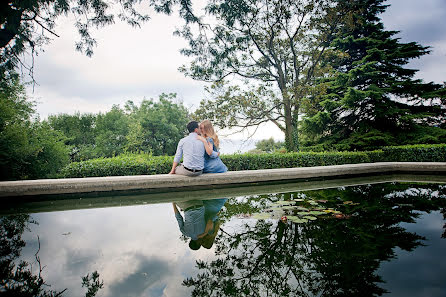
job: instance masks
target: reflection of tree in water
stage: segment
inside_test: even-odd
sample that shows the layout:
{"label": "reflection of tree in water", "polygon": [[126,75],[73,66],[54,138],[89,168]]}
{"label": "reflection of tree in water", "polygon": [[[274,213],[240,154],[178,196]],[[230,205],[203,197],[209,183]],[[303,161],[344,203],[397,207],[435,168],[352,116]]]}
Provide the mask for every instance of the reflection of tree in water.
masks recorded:
{"label": "reflection of tree in water", "polygon": [[[19,214],[2,217],[0,217],[0,296],[9,296],[7,297],[19,296],[23,297],[28,296],[38,296],[43,297],[58,296],[62,296],[66,289],[58,292],[53,290],[48,290],[49,285],[47,285],[42,277],[43,267],[40,262],[38,254],[40,250],[40,240],[39,247],[35,255],[35,263],[31,264],[25,261],[19,259],[22,249],[26,244],[22,237],[23,232],[29,229],[29,224],[37,224],[37,222],[31,219],[28,214]],[[86,296],[91,297],[95,296],[99,289],[103,287],[103,283],[99,281],[99,275],[96,271],[82,278],[82,286],[87,288]],[[33,270],[33,265],[37,266],[35,274]]]}
{"label": "reflection of tree in water", "polygon": [[[442,238],[446,238],[446,223],[445,223],[443,227],[444,230],[441,236]],[[443,219],[446,221],[446,207],[444,207],[441,211],[443,215]]]}
{"label": "reflection of tree in water", "polygon": [[[407,190],[407,185],[389,184],[385,186],[363,186],[351,188],[306,192],[302,194],[310,198],[328,200],[326,207],[335,207],[351,217],[347,219],[319,219],[306,224],[299,224],[265,221],[248,222],[233,234],[223,233],[216,239],[216,253],[220,258],[210,262],[198,262],[199,275],[184,280],[183,285],[193,288],[192,296],[380,296],[386,291],[378,285],[382,280],[376,272],[381,262],[395,257],[394,248],[398,247],[407,251],[411,251],[423,243],[424,238],[416,234],[408,232],[397,224],[404,222],[413,222],[421,214],[413,210],[429,212],[445,207],[446,195],[444,186],[425,186],[417,185]],[[344,205],[342,201],[352,201],[360,205]],[[230,208],[232,203],[227,203],[226,208]],[[264,197],[268,200],[272,197]]]}

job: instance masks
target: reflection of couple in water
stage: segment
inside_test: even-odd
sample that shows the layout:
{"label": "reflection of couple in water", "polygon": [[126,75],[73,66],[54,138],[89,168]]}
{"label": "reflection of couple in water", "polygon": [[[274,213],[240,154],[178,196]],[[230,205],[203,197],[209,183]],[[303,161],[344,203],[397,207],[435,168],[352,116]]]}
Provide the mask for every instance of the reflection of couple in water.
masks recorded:
{"label": "reflection of couple in water", "polygon": [[[173,203],[174,212],[181,232],[184,235],[191,238],[189,245],[190,249],[197,250],[202,246],[205,248],[210,249],[212,246],[220,226],[220,222],[218,217],[218,213],[226,202],[227,198],[221,198],[223,199],[203,200],[192,200],[181,202]],[[177,207],[177,204],[184,212],[184,219],[182,216]]]}
{"label": "reflection of couple in water", "polygon": [[[172,168],[169,174],[179,174],[189,176],[198,176],[204,173],[223,173],[227,171],[227,168],[220,158],[219,147],[219,140],[209,119],[199,123],[195,121],[188,123],[187,127],[189,135],[181,139],[178,144]],[[214,200],[192,200],[174,203],[173,204],[175,215],[182,233],[186,236],[191,238],[189,245],[191,249],[196,250],[202,246],[209,249],[212,245],[219,229],[219,222],[217,214],[223,206],[227,199],[216,199]],[[178,209],[177,204],[184,212],[184,219]],[[183,164],[179,163],[183,157]]]}

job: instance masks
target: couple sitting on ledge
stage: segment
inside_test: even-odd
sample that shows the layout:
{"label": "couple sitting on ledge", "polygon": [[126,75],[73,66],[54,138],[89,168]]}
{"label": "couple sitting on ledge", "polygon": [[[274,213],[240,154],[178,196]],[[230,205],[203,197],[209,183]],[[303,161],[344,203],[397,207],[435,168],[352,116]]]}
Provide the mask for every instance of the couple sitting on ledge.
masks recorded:
{"label": "couple sitting on ledge", "polygon": [[[168,174],[178,174],[192,177],[201,175],[203,173],[222,173],[227,171],[227,168],[220,158],[218,149],[219,145],[218,137],[213,128],[212,124],[209,120],[205,120],[199,124],[196,120],[188,123],[187,128],[190,134],[179,141],[176,153],[171,170]],[[217,214],[223,206],[227,199],[222,197],[222,199],[206,200],[190,200],[173,203],[173,207],[180,230],[184,236],[191,237],[189,244],[190,249],[197,250],[202,246],[206,248],[211,247],[219,228],[218,218]],[[178,209],[177,205],[184,211],[184,219]],[[183,157],[183,164],[179,163]]]}
{"label": "couple sitting on ledge", "polygon": [[[186,126],[190,134],[179,141],[177,149],[170,174],[177,174],[189,176],[197,176],[203,173],[222,173],[227,171],[227,168],[220,158],[219,147],[219,139],[213,128],[212,124],[209,120],[205,120],[199,124],[197,121],[192,121]],[[183,163],[179,165],[179,163],[183,156]]]}

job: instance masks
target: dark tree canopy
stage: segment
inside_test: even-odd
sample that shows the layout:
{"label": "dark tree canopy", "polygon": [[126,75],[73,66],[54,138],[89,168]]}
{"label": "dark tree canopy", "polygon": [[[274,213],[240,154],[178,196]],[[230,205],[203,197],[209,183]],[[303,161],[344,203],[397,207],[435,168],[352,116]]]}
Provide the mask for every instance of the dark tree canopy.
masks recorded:
{"label": "dark tree canopy", "polygon": [[429,53],[429,48],[415,42],[403,43],[396,37],[397,31],[386,31],[379,16],[387,7],[382,0],[370,0],[352,3],[354,10],[361,12],[353,15],[353,25],[343,27],[331,46],[344,53],[328,59],[324,62],[329,64],[335,69],[329,79],[321,79],[318,83],[326,89],[325,93],[306,106],[306,118],[302,130],[307,144],[313,145],[322,143],[328,147],[337,143],[339,149],[374,149],[386,145],[392,145],[418,143],[437,143],[446,141],[446,91],[444,86],[432,83],[426,83],[414,77],[418,70],[408,68],[407,64],[413,59],[418,58]]}

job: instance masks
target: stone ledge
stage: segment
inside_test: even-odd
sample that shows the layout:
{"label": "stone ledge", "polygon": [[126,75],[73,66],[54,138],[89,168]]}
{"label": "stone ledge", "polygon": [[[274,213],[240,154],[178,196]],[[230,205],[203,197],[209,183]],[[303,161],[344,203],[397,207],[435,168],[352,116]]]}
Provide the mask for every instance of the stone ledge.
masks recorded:
{"label": "stone ledge", "polygon": [[122,176],[57,179],[51,179],[16,181],[0,182],[0,197],[25,196],[59,194],[137,190],[163,189],[197,187],[204,187],[210,185],[236,185],[248,183],[328,177],[341,176],[351,176],[367,174],[375,174],[396,172],[413,173],[427,172],[446,173],[446,162],[381,162],[377,163],[350,164],[327,166],[307,167],[276,169],[236,171],[217,174],[206,174],[196,177],[190,177],[164,174],[156,175]]}

